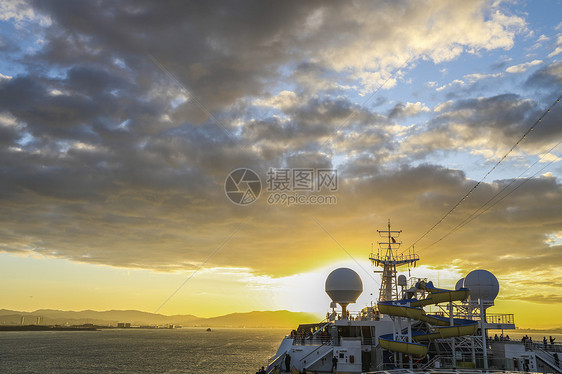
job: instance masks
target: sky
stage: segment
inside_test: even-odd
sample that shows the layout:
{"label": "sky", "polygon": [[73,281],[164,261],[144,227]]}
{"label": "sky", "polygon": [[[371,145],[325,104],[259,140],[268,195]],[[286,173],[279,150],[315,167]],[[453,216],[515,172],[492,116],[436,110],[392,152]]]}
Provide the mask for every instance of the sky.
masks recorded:
{"label": "sky", "polygon": [[324,278],[337,267],[352,267],[362,278],[365,292],[351,308],[358,310],[377,298],[380,281],[368,259],[389,219],[400,235],[401,251],[414,249],[421,259],[416,269],[402,269],[403,274],[428,278],[447,288],[474,269],[488,269],[499,279],[500,293],[490,313],[514,313],[518,327],[561,327],[562,303],[562,105],[556,102],[562,93],[562,3],[558,1],[397,1],[393,2],[255,1],[107,1],[85,2],[5,0],[0,5],[0,308],[30,311],[43,308],[70,310],[135,309],[166,314],[192,314],[204,317],[236,312],[283,309],[325,314],[331,301],[324,292]]}

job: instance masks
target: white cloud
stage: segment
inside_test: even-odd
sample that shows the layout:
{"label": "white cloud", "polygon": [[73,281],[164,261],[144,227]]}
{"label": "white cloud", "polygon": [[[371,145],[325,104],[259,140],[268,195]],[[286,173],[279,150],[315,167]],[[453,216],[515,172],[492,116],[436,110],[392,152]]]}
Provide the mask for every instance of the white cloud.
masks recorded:
{"label": "white cloud", "polygon": [[549,58],[562,53],[562,35],[559,35],[556,42],[556,47],[554,51],[548,55]]}
{"label": "white cloud", "polygon": [[539,161],[540,163],[555,162],[562,160],[558,156],[551,153],[547,153],[542,155]]}
{"label": "white cloud", "polygon": [[17,27],[21,26],[22,22],[27,21],[38,21],[41,25],[46,26],[50,25],[52,23],[48,17],[38,15],[30,5],[24,0],[4,0],[0,2],[0,20],[5,21],[13,21]]}
{"label": "white cloud", "polygon": [[543,33],[537,40],[537,42],[547,41],[551,39],[550,38],[546,36]]}
{"label": "white cloud", "polygon": [[430,112],[430,109],[422,103],[420,102],[413,103],[409,102],[407,102],[404,106],[401,111],[403,116],[412,116],[425,112]]}
{"label": "white cloud", "polygon": [[554,56],[562,53],[562,47],[560,46],[556,48],[553,52],[548,55],[548,57],[552,57]]}
{"label": "white cloud", "polygon": [[514,74],[517,73],[522,73],[524,72],[531,67],[542,63],[542,60],[533,60],[533,61],[517,65],[515,65],[511,66],[506,69],[506,72]]}
{"label": "white cloud", "polygon": [[17,120],[15,117],[8,113],[0,113],[0,125],[5,126],[16,126],[17,122]]}
{"label": "white cloud", "polygon": [[447,84],[437,88],[436,87],[436,91],[441,91],[447,88],[449,88],[455,86],[464,86],[465,84],[464,80],[456,79],[451,82]]}
{"label": "white cloud", "polygon": [[438,113],[451,107],[453,103],[454,102],[450,100],[442,103],[441,103],[434,107],[433,111],[437,113]]}
{"label": "white cloud", "polygon": [[258,99],[254,101],[254,105],[270,107],[278,109],[285,110],[295,106],[299,101],[298,97],[293,91],[284,90],[277,95],[266,99]]}
{"label": "white cloud", "polygon": [[494,78],[501,77],[504,75],[501,73],[489,74],[485,74],[475,73],[473,74],[469,74],[464,76],[463,78],[469,83],[474,83],[477,81],[482,80],[488,78]]}
{"label": "white cloud", "polygon": [[[526,23],[521,17],[503,14],[497,7],[486,8],[488,4],[477,2],[431,2],[427,4],[413,1],[396,7],[394,3],[382,4],[362,3],[325,16],[324,25],[330,24],[338,34],[337,37],[327,38],[323,41],[315,35],[310,35],[316,43],[314,61],[330,67],[337,71],[347,71],[356,79],[365,85],[367,90],[375,89],[388,79],[385,88],[391,87],[397,83],[395,77],[389,78],[396,70],[421,58],[431,60],[435,63],[449,61],[464,53],[479,53],[480,50],[509,49],[513,46],[515,35],[526,31]],[[354,38],[347,33],[349,26],[341,21],[354,18]]]}

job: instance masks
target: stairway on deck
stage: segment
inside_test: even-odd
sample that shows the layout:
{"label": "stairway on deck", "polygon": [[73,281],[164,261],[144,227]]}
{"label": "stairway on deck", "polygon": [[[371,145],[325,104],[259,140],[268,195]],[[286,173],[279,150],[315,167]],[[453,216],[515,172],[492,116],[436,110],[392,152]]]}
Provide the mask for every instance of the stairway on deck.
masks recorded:
{"label": "stairway on deck", "polygon": [[548,352],[544,350],[539,348],[534,348],[534,352],[537,358],[542,361],[545,365],[554,370],[554,373],[562,373],[562,369],[561,367],[556,365],[555,362],[554,356]]}

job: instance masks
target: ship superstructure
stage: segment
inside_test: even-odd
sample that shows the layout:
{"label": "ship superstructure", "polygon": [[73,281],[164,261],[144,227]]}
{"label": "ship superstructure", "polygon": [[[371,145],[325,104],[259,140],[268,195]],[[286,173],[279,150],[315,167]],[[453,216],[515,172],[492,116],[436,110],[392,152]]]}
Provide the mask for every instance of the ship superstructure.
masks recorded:
{"label": "ship superstructure", "polygon": [[[267,373],[303,372],[318,373],[373,373],[397,369],[415,372],[429,372],[443,368],[479,372],[483,370],[536,371],[540,369],[546,372],[562,373],[555,363],[554,352],[534,349],[525,342],[508,340],[502,333],[515,327],[513,314],[491,314],[486,311],[492,306],[499,290],[499,283],[493,274],[485,270],[475,270],[457,282],[454,290],[438,288],[427,278],[406,277],[397,273],[400,267],[414,268],[420,259],[413,250],[399,254],[401,230],[392,230],[389,221],[386,230],[377,231],[381,239],[377,253],[371,253],[369,257],[377,272],[382,275],[377,305],[366,307],[359,311],[348,311],[348,305],[354,303],[363,290],[361,278],[355,271],[345,268],[335,269],[326,279],[326,291],[332,300],[332,311],[327,313],[326,319],[318,323],[300,325],[284,338],[277,352],[268,363]],[[490,329],[503,331],[499,338],[490,339],[487,334]],[[338,303],[342,309],[335,308]]]}

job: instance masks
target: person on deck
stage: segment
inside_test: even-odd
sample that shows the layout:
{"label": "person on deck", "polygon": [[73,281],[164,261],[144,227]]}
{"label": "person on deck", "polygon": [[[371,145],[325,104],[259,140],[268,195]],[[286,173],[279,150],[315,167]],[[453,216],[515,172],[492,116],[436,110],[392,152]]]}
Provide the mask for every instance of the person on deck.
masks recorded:
{"label": "person on deck", "polygon": [[332,360],[332,366],[331,371],[337,370],[338,359],[335,355]]}
{"label": "person on deck", "polygon": [[286,370],[285,370],[286,372],[290,372],[290,367],[291,357],[288,352],[287,354],[286,352],[285,361],[285,366]]}

